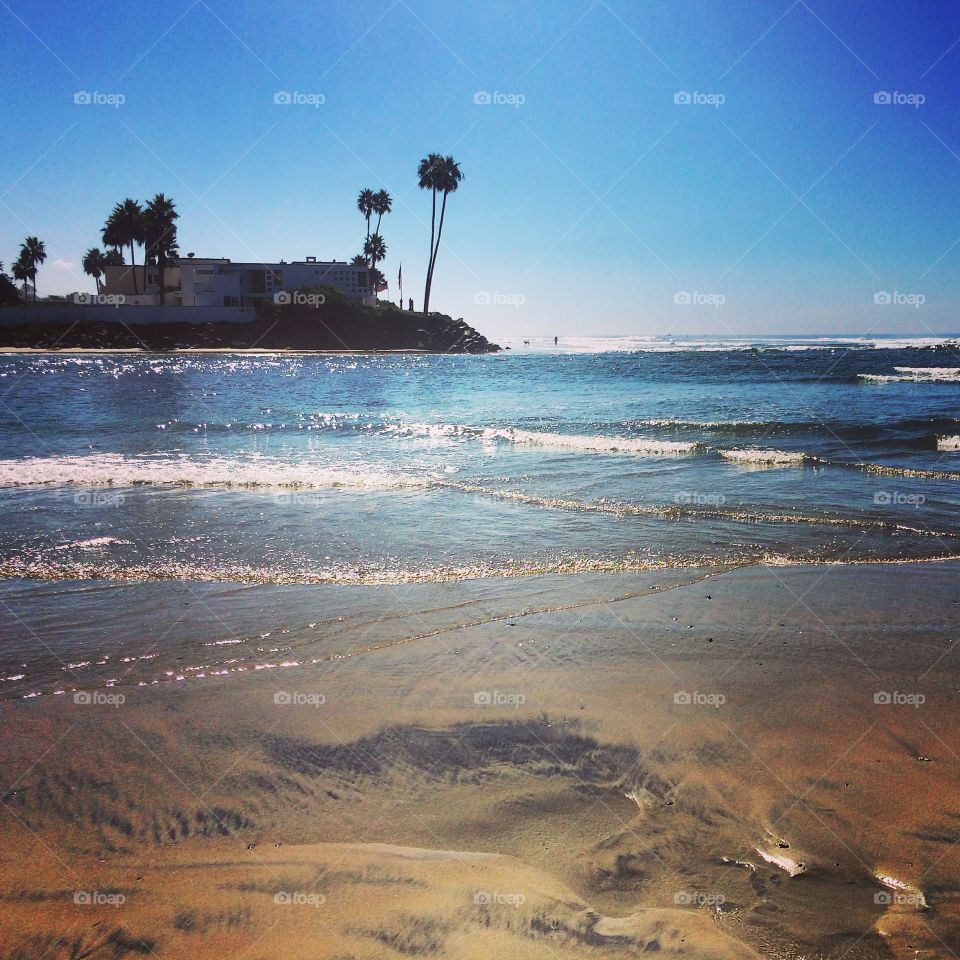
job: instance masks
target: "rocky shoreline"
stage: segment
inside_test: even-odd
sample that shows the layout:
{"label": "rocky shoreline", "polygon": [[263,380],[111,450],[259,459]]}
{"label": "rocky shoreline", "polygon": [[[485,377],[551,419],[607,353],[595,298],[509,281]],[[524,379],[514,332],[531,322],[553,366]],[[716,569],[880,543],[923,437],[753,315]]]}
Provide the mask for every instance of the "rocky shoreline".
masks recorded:
{"label": "rocky shoreline", "polygon": [[498,352],[501,348],[460,319],[437,313],[425,314],[401,310],[389,302],[366,308],[327,288],[321,302],[258,305],[254,319],[241,323],[216,320],[209,322],[153,322],[141,325],[130,320],[138,308],[130,307],[117,314],[117,320],[104,320],[102,311],[89,320],[77,320],[75,308],[58,310],[58,303],[39,303],[36,317],[29,322],[0,326],[0,349],[70,350],[75,349],[139,349],[147,351],[166,351],[187,349],[361,351],[420,351],[434,353],[476,354]]}

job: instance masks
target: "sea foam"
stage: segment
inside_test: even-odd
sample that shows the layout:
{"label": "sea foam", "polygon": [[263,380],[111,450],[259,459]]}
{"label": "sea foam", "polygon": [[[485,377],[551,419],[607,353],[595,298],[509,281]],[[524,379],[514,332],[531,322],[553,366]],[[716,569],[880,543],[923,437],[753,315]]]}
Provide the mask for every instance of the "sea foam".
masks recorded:
{"label": "sea foam", "polygon": [[807,458],[806,454],[799,452],[782,451],[771,449],[737,449],[721,450],[720,452],[723,457],[734,462],[742,464],[771,465],[780,466],[803,464]]}
{"label": "sea foam", "polygon": [[0,460],[0,487],[63,486],[101,487],[169,486],[202,488],[293,489],[318,489],[341,488],[364,490],[414,489],[429,486],[429,478],[412,476],[367,466],[335,466],[291,462],[254,455],[244,459],[221,457],[202,459],[180,456],[148,457],[127,457],[117,454]]}
{"label": "sea foam", "polygon": [[960,368],[942,367],[899,367],[894,367],[895,375],[869,374],[859,374],[858,376],[866,381],[882,383],[887,382],[951,382],[956,383],[960,382]]}
{"label": "sea foam", "polygon": [[675,441],[652,438],[626,438],[610,436],[578,434],[563,434],[512,428],[479,427],[454,424],[403,423],[386,427],[383,433],[398,437],[436,441],[470,439],[490,443],[500,442],[546,449],[588,453],[610,453],[655,456],[668,456],[698,452],[703,446],[695,441]]}
{"label": "sea foam", "polygon": [[517,429],[487,431],[490,439],[503,439],[518,445],[540,447],[549,449],[593,453],[623,453],[656,456],[686,454],[695,452],[702,446],[695,442],[662,440],[651,438],[621,438],[604,436],[555,434]]}

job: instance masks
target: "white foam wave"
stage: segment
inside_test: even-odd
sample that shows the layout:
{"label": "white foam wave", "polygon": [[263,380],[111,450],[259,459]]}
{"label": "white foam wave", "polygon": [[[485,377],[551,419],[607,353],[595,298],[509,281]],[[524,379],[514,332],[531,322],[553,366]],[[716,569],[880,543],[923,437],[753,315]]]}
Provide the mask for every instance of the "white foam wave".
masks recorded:
{"label": "white foam wave", "polygon": [[776,421],[752,420],[699,420],[676,418],[646,418],[632,421],[633,426],[651,428],[687,428],[703,430],[723,430],[760,429],[781,425]]}
{"label": "white foam wave", "polygon": [[866,374],[859,374],[859,378],[872,382],[951,382],[960,383],[960,368],[942,367],[895,367],[896,375]]}
{"label": "white foam wave", "polygon": [[95,538],[67,543],[59,545],[54,549],[61,550],[74,549],[95,550],[114,545],[123,545],[130,544],[131,541],[109,536]]}
{"label": "white foam wave", "polygon": [[623,453],[656,456],[686,454],[695,452],[701,446],[694,442],[671,441],[646,438],[623,438],[587,435],[571,435],[547,433],[517,429],[484,431],[485,438],[506,440],[514,444],[560,450],[596,453]]}
{"label": "white foam wave", "polygon": [[433,441],[472,439],[487,443],[504,442],[522,446],[532,446],[548,449],[592,453],[621,453],[654,456],[675,455],[695,452],[702,446],[695,442],[662,440],[654,438],[625,438],[595,435],[561,434],[512,428],[479,427],[451,424],[402,423],[386,427],[383,432],[388,435]]}
{"label": "white foam wave", "polygon": [[955,345],[957,337],[912,337],[894,338],[872,337],[713,337],[633,336],[613,337],[588,337],[580,336],[560,337],[555,345],[553,336],[543,337],[532,336],[527,338],[512,337],[500,341],[502,345],[519,352],[574,354],[639,352],[666,353],[685,351],[702,352],[741,351],[782,351],[793,352],[846,349],[916,349]]}
{"label": "white foam wave", "polygon": [[941,451],[960,451],[960,436],[942,436],[937,438],[937,448]]}
{"label": "white foam wave", "polygon": [[400,422],[396,424],[388,424],[380,430],[383,435],[403,438],[429,440],[434,441],[482,438],[485,429],[463,425],[440,423],[436,424]]}
{"label": "white foam wave", "polygon": [[782,451],[771,449],[751,449],[733,449],[720,451],[723,457],[734,462],[744,464],[771,465],[795,465],[802,464],[807,459],[807,455],[801,452]]}
{"label": "white foam wave", "polygon": [[899,373],[909,376],[914,376],[921,379],[933,379],[937,380],[941,379],[956,380],[960,379],[960,368],[942,367],[927,367],[923,368],[911,367],[895,367],[894,369]]}
{"label": "white foam wave", "polygon": [[429,486],[429,477],[415,477],[366,466],[332,466],[304,463],[294,463],[255,455],[245,459],[218,457],[200,460],[187,457],[127,457],[117,454],[0,460],[0,487],[64,486],[103,487],[161,486],[266,489],[318,489],[341,488],[364,490],[414,489]]}

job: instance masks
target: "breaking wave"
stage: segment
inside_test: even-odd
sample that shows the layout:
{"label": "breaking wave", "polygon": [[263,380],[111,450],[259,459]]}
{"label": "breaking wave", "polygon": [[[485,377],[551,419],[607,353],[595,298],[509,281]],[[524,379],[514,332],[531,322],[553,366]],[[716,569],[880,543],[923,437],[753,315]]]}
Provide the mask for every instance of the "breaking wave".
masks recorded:
{"label": "breaking wave", "polygon": [[[394,490],[457,489],[461,486],[450,480],[451,468],[415,472],[389,469],[362,462],[335,465],[284,460],[255,453],[244,456],[198,458],[181,455],[125,456],[114,453],[0,460],[0,488],[26,488],[52,486],[133,488],[137,487],[204,488],[242,490],[317,490],[338,489],[373,492]],[[483,440],[560,451],[658,456],[709,454],[741,466],[810,466],[859,470],[878,475],[953,481],[960,480],[960,472],[826,459],[800,451],[756,448],[718,449],[701,443],[651,439],[545,433],[515,429],[472,428],[441,425],[408,425],[397,429],[424,436],[467,435]],[[960,450],[960,436],[937,437],[937,448],[943,451]],[[486,492],[486,488],[477,486],[471,492]]]}
{"label": "breaking wave", "polygon": [[724,458],[734,462],[742,464],[783,466],[792,465],[801,465],[811,458],[801,452],[796,452],[767,449],[729,449],[720,451]]}
{"label": "breaking wave", "polygon": [[500,442],[546,449],[593,453],[612,453],[653,456],[665,456],[694,453],[702,449],[703,445],[692,441],[676,441],[651,438],[630,438],[576,434],[562,434],[511,428],[478,427],[453,424],[432,424],[402,423],[384,428],[384,434],[400,437],[432,440],[449,439],[473,439],[488,443]]}
{"label": "breaking wave", "polygon": [[859,378],[872,382],[943,382],[960,383],[960,368],[940,367],[894,367],[895,374],[891,375],[869,374],[859,374]]}
{"label": "breaking wave", "polygon": [[502,439],[518,445],[539,447],[549,449],[596,453],[625,453],[637,455],[663,456],[693,453],[703,448],[697,442],[675,441],[641,438],[624,438],[583,435],[569,435],[513,429],[488,431],[491,439]]}
{"label": "breaking wave", "polygon": [[0,487],[24,487],[57,485],[92,487],[111,486],[122,487],[155,486],[242,489],[323,489],[340,488],[362,490],[418,489],[428,486],[431,480],[367,466],[325,466],[291,462],[255,455],[242,459],[227,457],[200,459],[181,456],[147,457],[127,457],[117,454],[18,459],[0,461]]}
{"label": "breaking wave", "polygon": [[957,342],[957,337],[908,337],[898,338],[841,336],[829,337],[675,337],[671,336],[563,337],[555,344],[553,337],[532,337],[526,338],[508,338],[501,341],[503,345],[520,352],[572,354],[617,353],[738,352],[796,352],[838,350],[909,349],[954,346]]}

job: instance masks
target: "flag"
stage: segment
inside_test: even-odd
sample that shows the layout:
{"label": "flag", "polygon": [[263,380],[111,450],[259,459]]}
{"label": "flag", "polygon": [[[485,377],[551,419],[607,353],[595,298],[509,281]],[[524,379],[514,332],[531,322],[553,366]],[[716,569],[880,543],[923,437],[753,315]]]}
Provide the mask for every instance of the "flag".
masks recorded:
{"label": "flag", "polygon": [[399,268],[398,275],[398,282],[401,287],[402,287],[402,263],[401,263]]}

